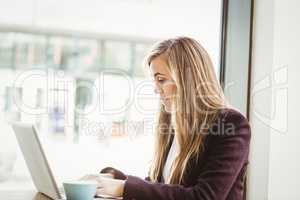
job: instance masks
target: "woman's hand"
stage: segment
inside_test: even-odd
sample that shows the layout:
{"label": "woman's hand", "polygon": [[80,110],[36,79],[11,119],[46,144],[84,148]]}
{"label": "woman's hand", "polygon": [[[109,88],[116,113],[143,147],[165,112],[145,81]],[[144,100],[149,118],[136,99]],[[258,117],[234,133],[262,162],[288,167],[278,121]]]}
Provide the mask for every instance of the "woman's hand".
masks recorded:
{"label": "woman's hand", "polygon": [[110,178],[104,177],[99,177],[98,180],[98,184],[97,195],[108,195],[114,197],[123,197],[124,188],[125,182],[125,180],[122,180]]}

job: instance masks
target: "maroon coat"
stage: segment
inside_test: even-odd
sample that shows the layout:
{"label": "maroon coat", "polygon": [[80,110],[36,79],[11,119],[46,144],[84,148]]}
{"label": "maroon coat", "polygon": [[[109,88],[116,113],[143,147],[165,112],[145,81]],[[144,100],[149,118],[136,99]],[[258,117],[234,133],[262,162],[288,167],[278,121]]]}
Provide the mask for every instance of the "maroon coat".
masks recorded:
{"label": "maroon coat", "polygon": [[123,199],[126,200],[244,200],[244,187],[245,175],[248,163],[249,146],[251,134],[249,125],[247,119],[240,113],[232,109],[223,109],[220,114],[218,119],[205,137],[204,144],[205,149],[201,155],[190,159],[188,166],[185,172],[183,182],[180,184],[171,185],[162,183],[162,176],[157,183],[149,182],[146,177],[146,180],[133,176],[127,176],[124,189]]}

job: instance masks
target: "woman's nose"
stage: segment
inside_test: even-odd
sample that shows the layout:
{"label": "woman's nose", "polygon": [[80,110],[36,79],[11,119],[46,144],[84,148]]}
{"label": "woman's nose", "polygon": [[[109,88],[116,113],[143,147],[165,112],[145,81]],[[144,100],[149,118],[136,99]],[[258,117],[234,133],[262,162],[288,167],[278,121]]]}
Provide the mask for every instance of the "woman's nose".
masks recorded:
{"label": "woman's nose", "polygon": [[156,87],[155,86],[154,91],[156,94],[161,94],[161,92],[162,92],[160,88]]}

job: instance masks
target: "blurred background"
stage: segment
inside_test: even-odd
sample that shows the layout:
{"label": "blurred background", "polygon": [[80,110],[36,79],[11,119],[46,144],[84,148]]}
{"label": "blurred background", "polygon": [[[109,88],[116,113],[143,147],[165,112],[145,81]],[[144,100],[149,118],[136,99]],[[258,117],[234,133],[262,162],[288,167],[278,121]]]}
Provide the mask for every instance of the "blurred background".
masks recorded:
{"label": "blurred background", "polygon": [[150,76],[143,64],[143,59],[151,45],[162,39],[183,35],[193,37],[201,42],[212,57],[218,77],[220,72],[219,62],[221,22],[221,0],[208,1],[200,0],[175,1],[141,0],[113,0],[109,1],[99,0],[40,0],[6,1],[2,0],[0,10],[0,187],[6,189],[14,189],[19,186],[33,188],[29,174],[8,121],[21,121],[35,123],[55,176],[59,180],[74,179],[89,173],[96,173],[105,166],[117,167],[126,173],[143,177],[147,175],[153,151],[153,133],[158,107],[158,99],[154,94]]}

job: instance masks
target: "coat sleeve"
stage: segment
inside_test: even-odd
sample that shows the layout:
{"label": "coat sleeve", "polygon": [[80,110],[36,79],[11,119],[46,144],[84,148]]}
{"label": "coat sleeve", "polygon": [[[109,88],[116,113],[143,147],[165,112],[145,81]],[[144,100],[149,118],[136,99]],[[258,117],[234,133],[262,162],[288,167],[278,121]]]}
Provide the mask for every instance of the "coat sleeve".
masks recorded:
{"label": "coat sleeve", "polygon": [[244,164],[248,159],[250,136],[250,128],[247,120],[240,113],[236,112],[228,113],[224,119],[223,129],[211,137],[212,139],[203,166],[197,178],[197,184],[189,187],[185,187],[181,185],[174,185],[159,183],[154,183],[132,176],[128,176],[124,188],[123,199],[126,200],[224,200],[227,196]]}

